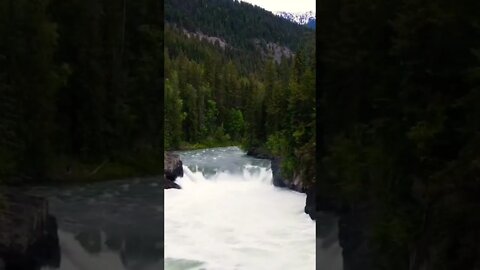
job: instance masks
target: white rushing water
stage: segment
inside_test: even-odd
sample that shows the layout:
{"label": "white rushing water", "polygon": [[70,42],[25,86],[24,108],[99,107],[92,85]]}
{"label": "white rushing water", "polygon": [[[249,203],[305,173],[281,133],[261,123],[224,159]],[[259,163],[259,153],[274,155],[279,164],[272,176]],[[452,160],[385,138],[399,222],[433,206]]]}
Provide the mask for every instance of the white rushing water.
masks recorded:
{"label": "white rushing water", "polygon": [[315,223],[304,212],[305,194],[274,187],[272,183],[272,175],[269,162],[248,157],[236,147],[230,147],[180,153],[184,164],[184,177],[178,178],[176,182],[182,186],[181,190],[170,189],[165,191],[165,269],[197,270],[252,270],[315,269]]}

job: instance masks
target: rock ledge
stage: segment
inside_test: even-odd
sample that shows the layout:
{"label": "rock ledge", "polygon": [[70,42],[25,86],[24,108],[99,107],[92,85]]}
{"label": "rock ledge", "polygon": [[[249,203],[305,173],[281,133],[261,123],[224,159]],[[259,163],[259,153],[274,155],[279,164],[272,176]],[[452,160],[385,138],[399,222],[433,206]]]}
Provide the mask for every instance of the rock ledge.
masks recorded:
{"label": "rock ledge", "polygon": [[178,184],[174,182],[177,177],[183,177],[183,164],[179,157],[179,155],[170,152],[166,152],[164,155],[164,189],[168,189],[173,188],[179,189],[181,188]]}

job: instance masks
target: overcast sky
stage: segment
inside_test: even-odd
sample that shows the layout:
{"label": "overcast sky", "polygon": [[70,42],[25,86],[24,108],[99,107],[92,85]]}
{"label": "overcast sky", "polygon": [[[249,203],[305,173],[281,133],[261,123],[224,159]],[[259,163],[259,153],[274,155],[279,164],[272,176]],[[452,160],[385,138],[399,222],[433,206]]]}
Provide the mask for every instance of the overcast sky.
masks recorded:
{"label": "overcast sky", "polygon": [[267,10],[275,12],[278,11],[297,12],[316,11],[315,4],[316,0],[241,0],[241,1],[250,3],[261,7]]}

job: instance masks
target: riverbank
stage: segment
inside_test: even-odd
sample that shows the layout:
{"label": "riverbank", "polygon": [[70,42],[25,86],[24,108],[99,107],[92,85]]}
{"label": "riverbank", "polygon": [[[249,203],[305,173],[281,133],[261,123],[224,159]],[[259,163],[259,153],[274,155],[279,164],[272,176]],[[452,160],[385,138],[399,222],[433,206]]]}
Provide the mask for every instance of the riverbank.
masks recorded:
{"label": "riverbank", "polygon": [[119,159],[115,160],[111,159],[102,159],[87,161],[81,161],[78,159],[66,157],[58,157],[50,162],[49,168],[44,176],[35,178],[31,176],[21,175],[6,177],[0,183],[7,185],[28,185],[32,184],[53,185],[70,185],[90,183],[138,177],[147,177],[160,176],[163,172],[162,166],[163,158],[159,156],[141,156],[137,155],[132,157]]}
{"label": "riverbank", "polygon": [[101,270],[108,269],[127,270],[134,265],[139,265],[143,269],[163,269],[164,229],[164,194],[159,177],[151,178],[134,178],[101,181],[93,183],[73,185],[59,187],[54,185],[31,187],[23,189],[30,194],[48,199],[49,206],[51,215],[56,217],[58,224],[58,232],[61,254],[60,269],[78,269]]}
{"label": "riverbank", "polygon": [[[305,194],[273,188],[269,160],[253,158],[237,147],[227,147],[181,152],[177,153],[184,164],[184,177],[176,179],[182,190],[165,190],[165,254],[166,262],[165,269],[183,269],[181,265],[198,263],[199,268],[252,270],[259,269],[312,269],[315,264],[315,223],[299,211],[305,204]],[[214,255],[220,252],[225,255],[220,257]],[[279,260],[271,262],[272,257]],[[282,248],[289,245],[289,249]],[[209,243],[206,247],[204,243]]]}
{"label": "riverbank", "polygon": [[56,268],[60,265],[60,254],[56,218],[50,214],[47,200],[43,197],[33,196],[19,189],[4,189],[0,190],[0,269],[39,269],[43,266],[50,266]]}
{"label": "riverbank", "polygon": [[165,151],[184,151],[197,150],[211,148],[225,147],[236,146],[240,147],[242,143],[238,142],[229,141],[225,142],[214,142],[204,141],[206,142],[191,143],[185,142],[181,142],[179,146],[180,147],[174,148],[165,149]]}
{"label": "riverbank", "polygon": [[267,159],[271,161],[272,174],[273,177],[272,182],[274,186],[278,187],[285,188],[306,194],[306,198],[304,212],[309,215],[312,220],[316,219],[317,212],[316,203],[316,194],[314,186],[309,186],[305,185],[305,181],[298,175],[292,179],[286,179],[282,171],[282,158],[274,155],[267,149],[262,147],[256,148],[251,148],[247,151],[247,155],[251,156],[256,158]]}

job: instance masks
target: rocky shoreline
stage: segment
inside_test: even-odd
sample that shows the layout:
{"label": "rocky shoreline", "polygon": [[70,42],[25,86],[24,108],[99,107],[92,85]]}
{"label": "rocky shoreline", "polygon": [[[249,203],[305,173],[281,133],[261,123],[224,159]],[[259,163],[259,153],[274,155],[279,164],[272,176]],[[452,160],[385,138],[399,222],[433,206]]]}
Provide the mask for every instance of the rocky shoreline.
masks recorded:
{"label": "rocky shoreline", "polygon": [[183,164],[179,157],[179,156],[180,155],[169,152],[165,152],[164,155],[164,173],[163,177],[164,189],[171,189],[169,188],[181,189],[180,185],[178,185],[175,181],[177,177],[183,177]]}
{"label": "rocky shoreline", "polygon": [[288,180],[283,177],[281,169],[281,158],[277,157],[271,155],[265,151],[259,148],[253,148],[247,151],[247,155],[257,158],[263,159],[267,159],[271,161],[271,165],[273,181],[273,185],[277,187],[286,188],[299,192],[304,193],[307,195],[304,209],[305,213],[309,215],[312,220],[315,220],[318,215],[316,207],[316,192],[314,187],[305,187],[302,183],[300,177],[296,177],[292,180]]}
{"label": "rocky shoreline", "polygon": [[367,235],[368,227],[368,217],[371,213],[370,208],[366,205],[360,205],[354,208],[343,206],[330,198],[317,197],[316,187],[308,188],[304,188],[299,180],[289,181],[283,178],[280,165],[281,159],[270,155],[260,149],[252,149],[247,152],[247,155],[258,158],[271,160],[271,164],[273,177],[273,184],[278,187],[288,188],[296,191],[306,193],[305,211],[314,221],[318,217],[320,217],[322,212],[328,213],[332,213],[338,217],[338,235],[339,243],[342,249],[343,261],[344,270],[368,270],[372,268],[371,260],[372,256],[370,246]]}
{"label": "rocky shoreline", "polygon": [[[273,185],[277,187],[286,188],[299,192],[307,194],[304,210],[309,216],[314,221],[317,215],[316,202],[316,193],[314,187],[305,187],[302,183],[300,177],[296,177],[291,181],[286,180],[282,175],[281,166],[281,158],[272,156],[261,149],[251,149],[245,153],[249,156],[262,159],[267,159],[271,161],[271,165],[273,180]],[[183,177],[183,164],[179,157],[179,155],[171,152],[164,152],[164,189],[171,189],[169,188],[182,189],[175,181],[177,177]]]}
{"label": "rocky shoreline", "polygon": [[[263,159],[267,159],[271,161],[271,165],[273,178],[273,185],[277,187],[286,188],[307,194],[304,211],[314,220],[317,215],[317,211],[315,206],[316,198],[316,193],[314,188],[308,188],[302,185],[301,179],[297,177],[292,181],[288,181],[282,176],[281,165],[281,158],[272,156],[260,149],[250,149],[246,154],[253,157]],[[181,186],[175,183],[176,177],[183,177],[183,164],[179,157],[179,155],[171,152],[164,152],[164,189],[171,189],[169,188],[181,189]]]}
{"label": "rocky shoreline", "polygon": [[46,199],[22,193],[20,190],[3,187],[0,193],[0,269],[11,269],[24,270],[39,269],[44,266],[59,267],[60,263],[60,251],[57,230],[57,223],[55,218],[49,214],[48,207],[48,203]]}
{"label": "rocky shoreline", "polygon": [[337,200],[331,197],[327,197],[318,193],[316,199],[317,211],[333,213],[338,217],[338,234],[339,244],[342,249],[343,263],[343,270],[367,270],[372,269],[372,260],[373,254],[371,249],[372,245],[369,241],[370,225],[369,221],[371,218],[372,212],[371,207],[366,203],[353,205],[343,205]]}

